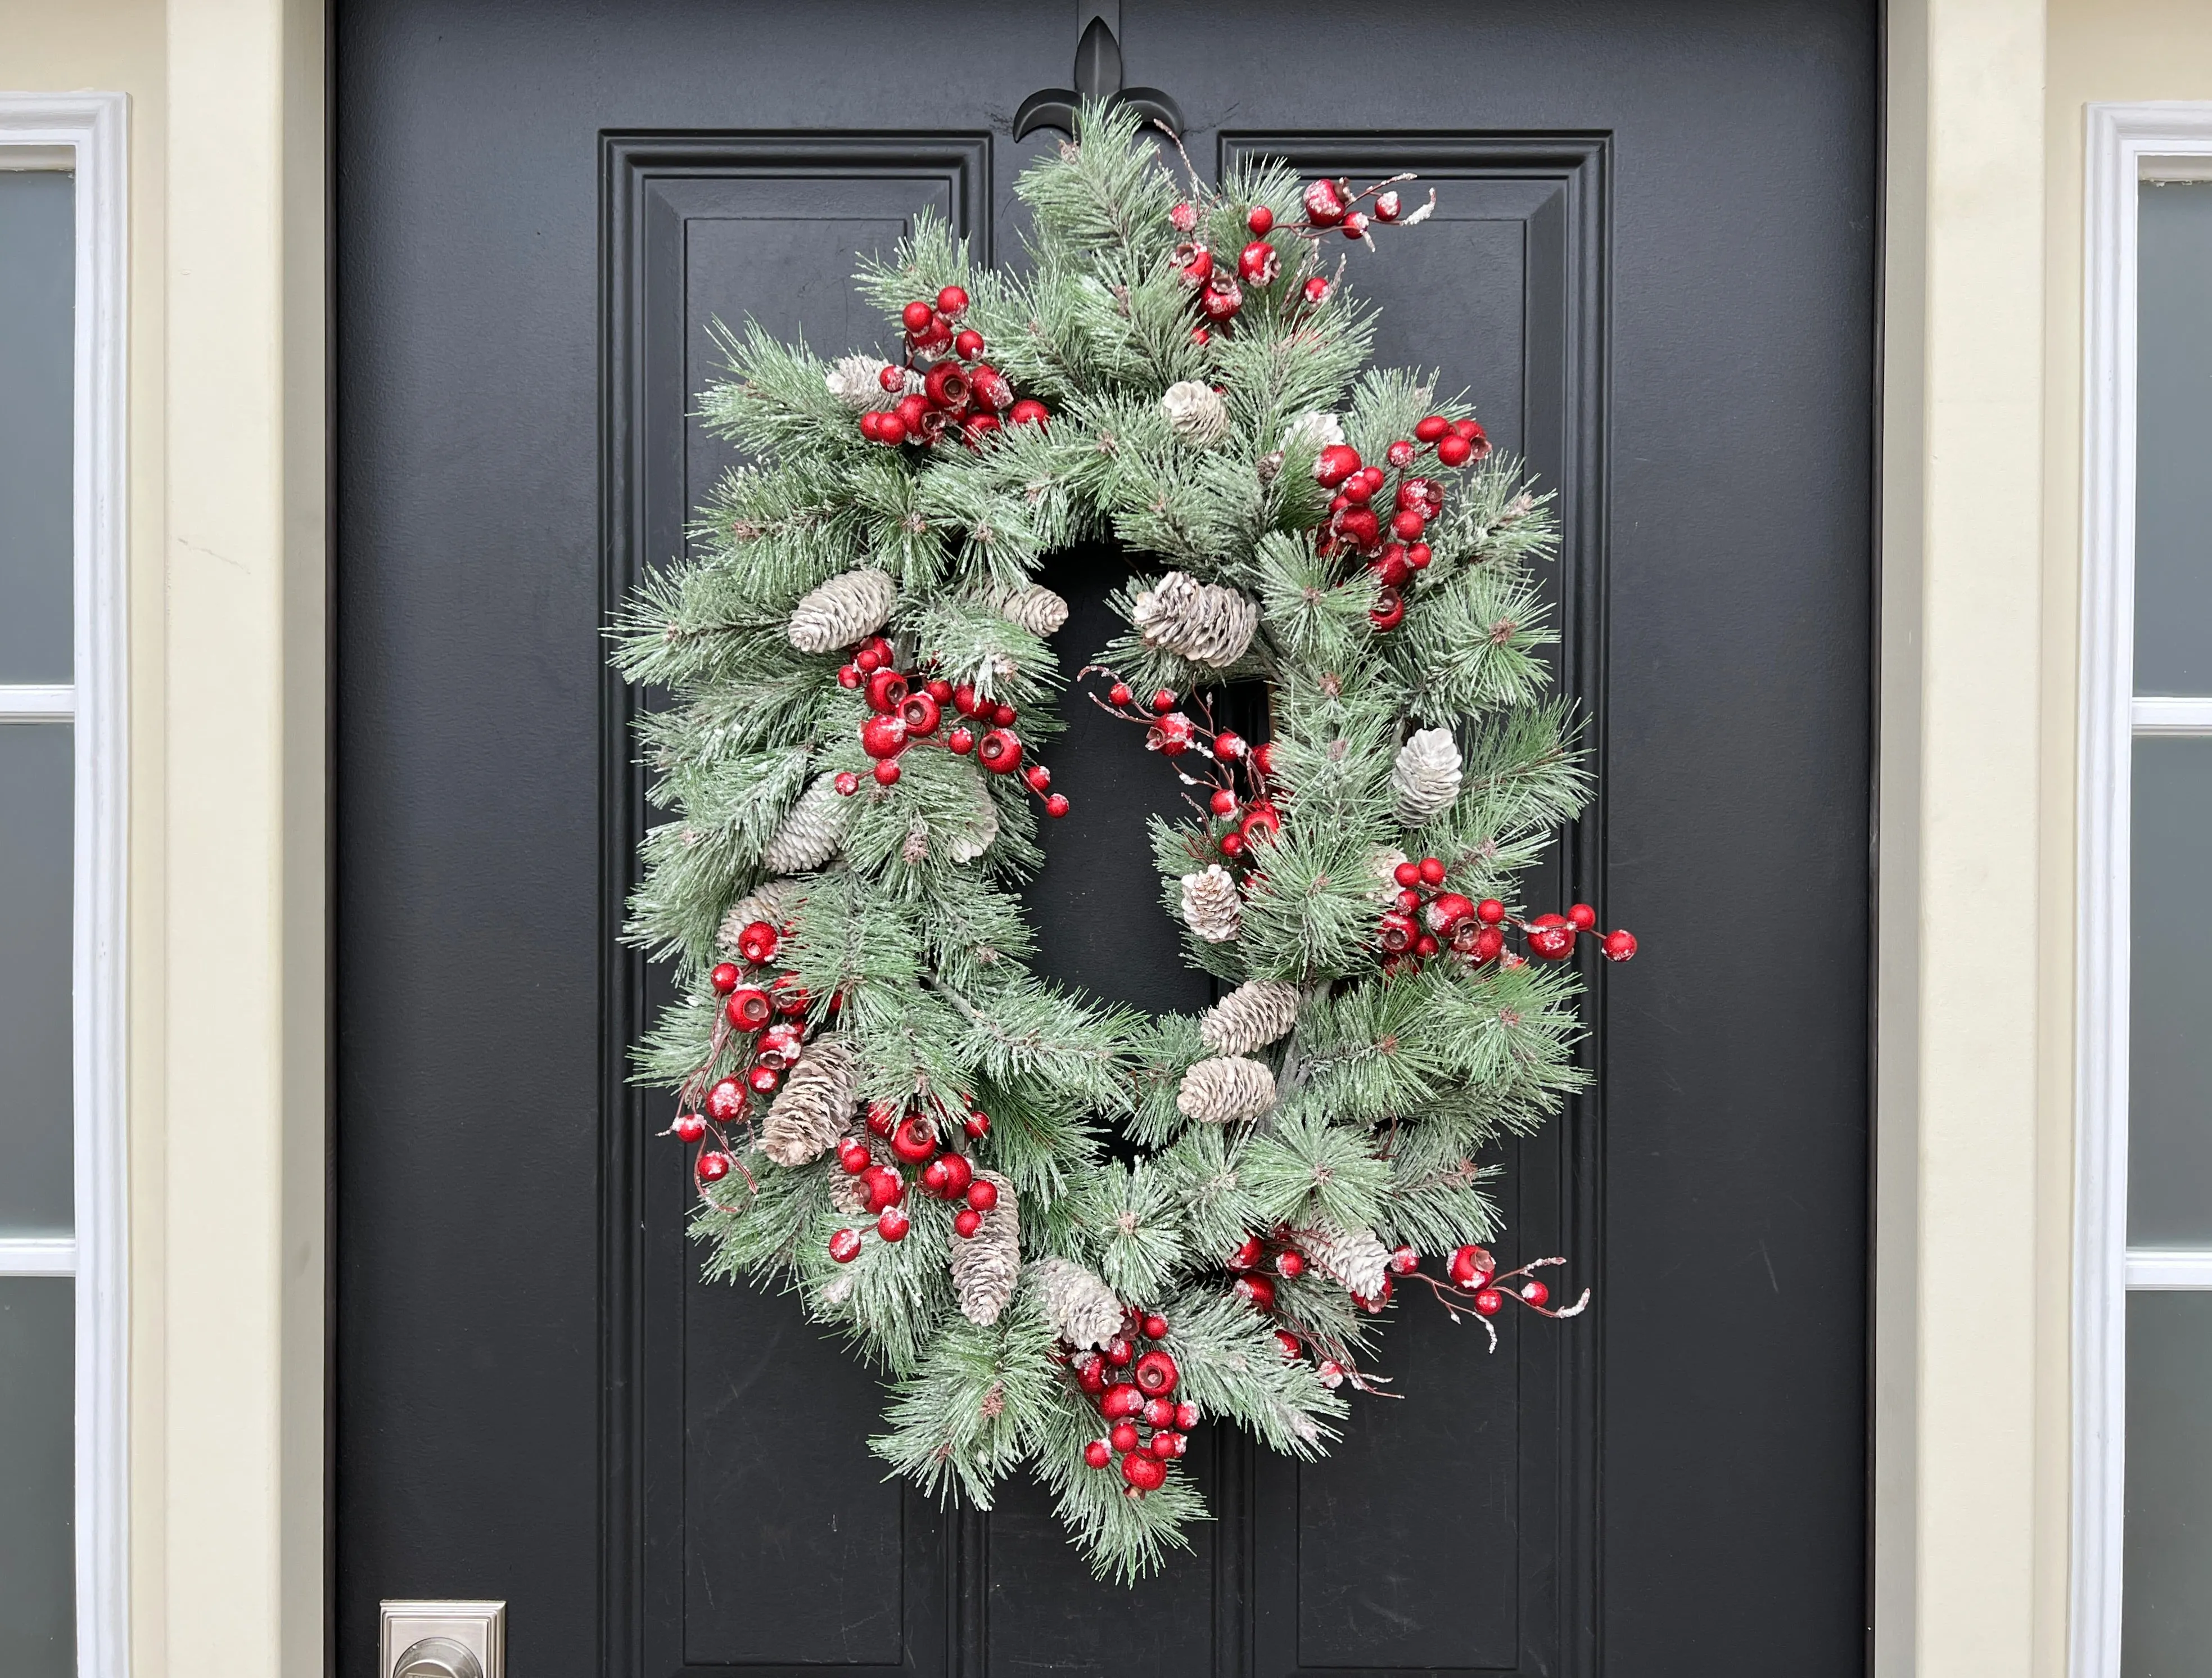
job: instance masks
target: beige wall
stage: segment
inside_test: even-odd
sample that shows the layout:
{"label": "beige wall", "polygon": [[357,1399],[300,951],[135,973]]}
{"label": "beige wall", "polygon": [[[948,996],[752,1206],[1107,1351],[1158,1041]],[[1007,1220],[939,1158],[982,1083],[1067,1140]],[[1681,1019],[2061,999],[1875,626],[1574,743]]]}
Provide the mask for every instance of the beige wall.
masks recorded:
{"label": "beige wall", "polygon": [[[2045,396],[2043,434],[2042,895],[2046,904],[2039,1061],[2040,1101],[2039,1224],[2050,1233],[2039,1243],[2045,1271],[2065,1265],[2072,1220],[2075,722],[2082,480],[2084,106],[2093,102],[2212,99],[2212,0],[2050,0],[2046,134]],[[2044,1503],[2041,1517],[2051,1537],[2041,1566],[2040,1649],[2057,1650],[2063,1637],[2067,1586],[2063,1488],[2070,1464],[2069,1298],[2061,1288],[2046,1287],[2039,1301],[2038,1458],[2041,1475],[2062,1492]],[[2053,1657],[2038,1670],[2061,1673],[2063,1660]]]}
{"label": "beige wall", "polygon": [[[1880,1670],[1954,1678],[2064,1669],[2073,797],[2082,105],[2091,99],[2212,98],[2209,0],[1892,0],[1883,518],[1882,876],[1876,1456]],[[294,0],[0,0],[0,87],[120,88],[132,96],[132,1488],[135,1669],[145,1678],[273,1677],[320,1667],[323,865],[322,10]]]}

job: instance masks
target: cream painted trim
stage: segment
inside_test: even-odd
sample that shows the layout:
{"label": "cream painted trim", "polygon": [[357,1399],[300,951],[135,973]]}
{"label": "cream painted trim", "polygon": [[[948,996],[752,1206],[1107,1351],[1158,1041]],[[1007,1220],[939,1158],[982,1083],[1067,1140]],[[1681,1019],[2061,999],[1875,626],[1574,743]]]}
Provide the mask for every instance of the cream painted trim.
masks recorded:
{"label": "cream painted trim", "polygon": [[[2087,106],[2085,226],[2083,507],[2078,816],[2073,1492],[2069,1671],[2074,1678],[2120,1678],[2124,1491],[2125,1296],[2131,1267],[2125,1246],[2127,1179],[2130,757],[2139,707],[2132,696],[2136,474],[2137,198],[2142,180],[2182,178],[2212,163],[2212,102],[2148,102]],[[2148,714],[2154,724],[2168,714],[2154,703]]]}
{"label": "cream painted trim", "polygon": [[127,374],[127,100],[121,93],[0,94],[0,154],[19,148],[40,159],[66,150],[76,175],[73,688],[14,690],[6,704],[46,718],[73,717],[75,745],[73,1018],[75,1171],[74,1240],[12,1243],[27,1263],[35,1245],[51,1264],[67,1253],[76,1283],[76,1543],[77,1671],[81,1678],[125,1678],[129,1663],[127,1176],[125,932],[128,838],[125,384]]}

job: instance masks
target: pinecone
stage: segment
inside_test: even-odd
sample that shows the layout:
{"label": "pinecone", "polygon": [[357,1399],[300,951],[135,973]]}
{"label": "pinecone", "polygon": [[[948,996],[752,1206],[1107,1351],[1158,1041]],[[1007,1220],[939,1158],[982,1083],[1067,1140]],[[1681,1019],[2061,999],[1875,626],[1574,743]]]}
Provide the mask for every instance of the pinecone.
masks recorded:
{"label": "pinecone", "polygon": [[1380,1300],[1388,1273],[1389,1252],[1370,1230],[1347,1231],[1324,1219],[1310,1228],[1291,1231],[1291,1241],[1309,1261],[1361,1299]]}
{"label": "pinecone", "polygon": [[732,906],[719,927],[716,940],[718,948],[727,954],[737,954],[739,937],[745,927],[757,921],[778,927],[784,925],[804,899],[804,891],[798,881],[781,879],[769,880]]}
{"label": "pinecone", "polygon": [[1159,407],[1177,437],[1204,448],[1219,441],[1229,430],[1230,415],[1222,396],[1206,383],[1184,380],[1167,388]]}
{"label": "pinecone", "polygon": [[1399,821],[1408,829],[1420,829],[1451,806],[1459,793],[1462,782],[1462,757],[1451,733],[1442,727],[1417,730],[1399,750],[1391,772],[1391,783]]}
{"label": "pinecone", "polygon": [[928,850],[928,830],[927,825],[918,819],[911,824],[901,847],[902,860],[910,866],[918,866],[927,860]]}
{"label": "pinecone", "polygon": [[850,354],[836,359],[825,376],[825,386],[831,395],[851,408],[860,410],[873,406],[885,395],[878,377],[889,364],[882,360],[860,354]]}
{"label": "pinecone", "polygon": [[858,1098],[858,1070],[849,1049],[839,1037],[825,1037],[808,1045],[805,1055],[791,1071],[770,1106],[763,1130],[763,1152],[776,1164],[789,1167],[803,1165],[819,1157],[845,1130]]}
{"label": "pinecone", "polygon": [[1221,865],[1212,864],[1202,872],[1186,874],[1181,877],[1182,915],[1193,933],[1204,942],[1219,943],[1235,939],[1241,922],[1241,896],[1235,879]]}
{"label": "pinecone", "polygon": [[1015,1191],[1010,1181],[996,1172],[981,1171],[976,1179],[991,1182],[998,1190],[998,1199],[991,1211],[983,1213],[975,1234],[969,1237],[952,1237],[951,1271],[963,1316],[981,1327],[994,1324],[1015,1291],[1021,1268],[1018,1248],[1019,1225]]}
{"label": "pinecone", "polygon": [[1232,588],[1200,583],[1188,574],[1172,570],[1135,599],[1133,617],[1146,644],[1218,668],[1227,668],[1242,656],[1255,632],[1259,619],[1258,605]]}
{"label": "pinecone", "polygon": [[1006,618],[1042,639],[1049,636],[1064,625],[1069,614],[1068,602],[1049,588],[1033,583],[1006,589],[997,599],[998,610]]}
{"label": "pinecone", "polygon": [[998,837],[1000,830],[994,801],[979,776],[972,788],[978,812],[975,824],[966,830],[948,839],[948,853],[956,862],[966,863],[981,855]]}
{"label": "pinecone", "polygon": [[1122,1304],[1101,1279],[1080,1265],[1060,1257],[1048,1257],[1028,1267],[1047,1317],[1061,1339],[1078,1347],[1103,1347],[1121,1329],[1124,1316]]}
{"label": "pinecone", "polygon": [[1293,1028],[1301,994],[1297,985],[1279,981],[1254,980],[1244,982],[1214,1005],[1203,1018],[1200,1026],[1201,1042],[1218,1055],[1243,1055],[1278,1040]]}
{"label": "pinecone", "polygon": [[1276,1093],[1273,1072],[1263,1062],[1231,1055],[1200,1061],[1188,1068],[1181,1079],[1176,1103],[1179,1110],[1192,1120],[1207,1124],[1231,1124],[1259,1117],[1273,1106]]}
{"label": "pinecone", "polygon": [[877,632],[888,620],[896,600],[896,587],[887,574],[878,569],[861,569],[835,575],[806,594],[794,608],[787,630],[791,645],[801,653],[823,654],[849,647]]}
{"label": "pinecone", "polygon": [[1322,448],[1344,443],[1345,436],[1340,420],[1334,413],[1310,410],[1294,421],[1286,431],[1284,441],[1284,453],[1317,454]]}
{"label": "pinecone", "polygon": [[762,866],[774,874],[788,875],[820,868],[836,851],[848,802],[836,793],[834,775],[826,773],[817,777],[787,811],[762,850]]}

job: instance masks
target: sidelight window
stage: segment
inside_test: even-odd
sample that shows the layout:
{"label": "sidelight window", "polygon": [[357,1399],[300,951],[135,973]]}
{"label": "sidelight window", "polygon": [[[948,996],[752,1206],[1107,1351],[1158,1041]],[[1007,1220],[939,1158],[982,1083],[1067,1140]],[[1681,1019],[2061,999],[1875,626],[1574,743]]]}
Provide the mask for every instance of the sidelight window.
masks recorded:
{"label": "sidelight window", "polygon": [[123,1672],[124,1383],[122,1056],[123,825],[121,549],[122,101],[119,95],[0,95],[0,1670],[13,1678],[119,1678]]}
{"label": "sidelight window", "polygon": [[2202,1669],[2212,1631],[2212,106],[2093,106],[2090,140],[2081,906],[2080,1149],[2077,1161],[2075,1678],[2137,1678]]}

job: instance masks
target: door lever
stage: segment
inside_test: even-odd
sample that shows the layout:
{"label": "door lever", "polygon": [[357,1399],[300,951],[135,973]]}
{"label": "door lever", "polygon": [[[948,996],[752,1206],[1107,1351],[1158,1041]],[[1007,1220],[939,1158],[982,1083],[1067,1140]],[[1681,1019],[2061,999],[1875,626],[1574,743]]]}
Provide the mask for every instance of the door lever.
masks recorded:
{"label": "door lever", "polygon": [[1087,21],[1078,43],[1073,74],[1073,88],[1042,88],[1024,100],[1015,113],[1012,133],[1018,140],[1039,129],[1050,128],[1073,136],[1078,108],[1085,100],[1128,106],[1179,137],[1183,127],[1179,110],[1165,93],[1152,88],[1124,88],[1122,56],[1114,24],[1118,21],[1119,0],[1102,4],[1093,0],[1081,9]]}

